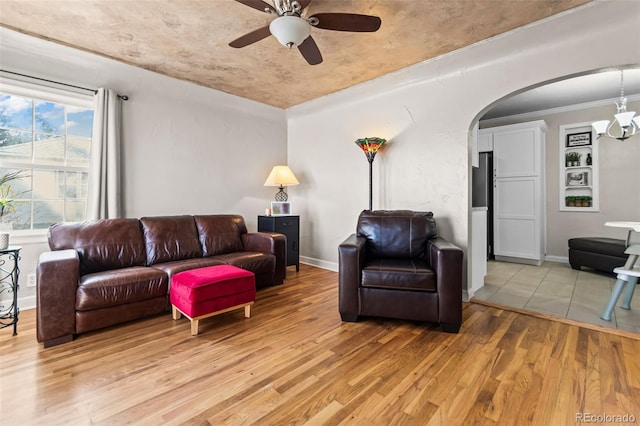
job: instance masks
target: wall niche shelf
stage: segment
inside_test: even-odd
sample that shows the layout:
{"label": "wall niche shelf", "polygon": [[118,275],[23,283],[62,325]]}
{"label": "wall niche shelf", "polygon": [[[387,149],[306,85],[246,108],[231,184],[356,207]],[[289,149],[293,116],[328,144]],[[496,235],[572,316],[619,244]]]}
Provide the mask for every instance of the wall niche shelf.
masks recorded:
{"label": "wall niche shelf", "polygon": [[576,124],[560,125],[559,133],[559,210],[575,212],[599,212],[598,141],[590,123],[574,123]]}

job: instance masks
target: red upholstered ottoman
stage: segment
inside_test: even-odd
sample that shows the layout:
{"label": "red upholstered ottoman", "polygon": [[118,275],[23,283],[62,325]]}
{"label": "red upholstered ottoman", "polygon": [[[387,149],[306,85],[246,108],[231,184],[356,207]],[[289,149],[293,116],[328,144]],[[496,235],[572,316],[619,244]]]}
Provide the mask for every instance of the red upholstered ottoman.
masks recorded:
{"label": "red upholstered ottoman", "polygon": [[172,277],[170,289],[170,299],[172,306],[172,318],[177,321],[183,313],[191,322],[191,335],[197,335],[199,320],[215,315],[244,307],[246,319],[250,317],[250,306],[255,302],[255,277],[253,273],[230,265],[218,265],[185,271],[176,274]]}

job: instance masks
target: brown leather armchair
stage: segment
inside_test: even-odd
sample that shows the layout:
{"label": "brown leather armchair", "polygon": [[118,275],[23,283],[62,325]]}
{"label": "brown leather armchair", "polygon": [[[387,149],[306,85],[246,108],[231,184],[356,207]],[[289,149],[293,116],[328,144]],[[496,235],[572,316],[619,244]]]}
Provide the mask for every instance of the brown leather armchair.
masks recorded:
{"label": "brown leather armchair", "polygon": [[365,210],[359,216],[356,233],[352,235],[339,246],[339,311],[343,321],[356,322],[360,316],[370,316],[434,322],[438,322],[445,332],[458,333],[462,320],[462,271],[463,251],[456,246],[437,236],[436,223],[431,212],[416,212],[404,210],[388,211],[371,211]]}

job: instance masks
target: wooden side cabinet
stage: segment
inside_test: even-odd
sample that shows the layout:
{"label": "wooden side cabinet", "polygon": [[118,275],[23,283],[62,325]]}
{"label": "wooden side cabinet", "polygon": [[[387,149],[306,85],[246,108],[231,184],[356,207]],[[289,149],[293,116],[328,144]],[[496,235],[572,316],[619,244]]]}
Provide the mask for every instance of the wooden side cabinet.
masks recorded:
{"label": "wooden side cabinet", "polygon": [[289,266],[296,265],[296,271],[299,271],[299,216],[290,215],[284,216],[266,216],[260,215],[258,218],[258,232],[275,232],[283,234],[286,236],[287,242],[286,265]]}

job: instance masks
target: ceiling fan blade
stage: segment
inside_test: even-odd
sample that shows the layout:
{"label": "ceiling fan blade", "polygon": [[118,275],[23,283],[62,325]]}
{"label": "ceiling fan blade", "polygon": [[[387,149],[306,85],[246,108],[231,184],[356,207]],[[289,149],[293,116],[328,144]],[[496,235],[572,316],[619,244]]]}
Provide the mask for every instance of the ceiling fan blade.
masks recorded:
{"label": "ceiling fan blade", "polygon": [[302,10],[304,10],[310,4],[311,0],[298,0],[299,5],[300,3],[301,9]]}
{"label": "ceiling fan blade", "polygon": [[[263,12],[270,13],[275,12],[273,6],[261,0],[235,0],[238,2],[245,5],[255,9]],[[271,10],[273,12],[267,12],[267,10]]]}
{"label": "ceiling fan blade", "polygon": [[338,31],[361,32],[375,32],[381,27],[381,19],[377,16],[343,13],[318,13],[308,18],[310,19],[314,18],[318,19],[318,24],[314,26],[317,28]]}
{"label": "ceiling fan blade", "polygon": [[249,33],[248,33],[229,43],[229,46],[236,48],[241,48],[261,40],[271,35],[271,33],[268,25],[258,29]]}
{"label": "ceiling fan blade", "polygon": [[298,47],[300,52],[307,62],[311,65],[315,65],[320,64],[323,60],[321,53],[317,45],[311,36],[310,36],[302,42]]}

